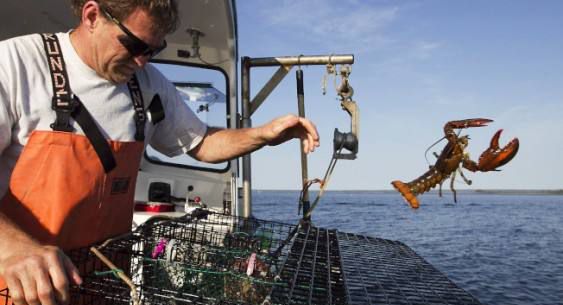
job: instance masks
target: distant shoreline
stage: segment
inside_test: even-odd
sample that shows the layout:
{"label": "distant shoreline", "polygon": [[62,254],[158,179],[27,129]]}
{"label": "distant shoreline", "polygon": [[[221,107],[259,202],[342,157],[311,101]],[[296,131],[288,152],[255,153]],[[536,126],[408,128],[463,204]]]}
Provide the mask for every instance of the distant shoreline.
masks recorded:
{"label": "distant shoreline", "polygon": [[563,195],[563,189],[553,190],[505,190],[501,189],[499,190],[474,190],[473,192],[477,193],[492,194],[505,194],[526,195]]}
{"label": "distant shoreline", "polygon": [[[549,190],[523,189],[478,189],[474,190],[466,189],[458,190],[456,191],[459,193],[491,194],[508,195],[563,195],[563,189]],[[327,192],[366,192],[389,193],[395,193],[395,190],[327,190]],[[285,191],[294,192],[298,192],[301,190],[292,189],[294,190],[272,189],[256,189],[254,191],[276,192]],[[451,193],[451,190],[442,190],[443,193]],[[437,190],[432,190],[428,193],[437,193]],[[317,190],[311,190],[311,192],[315,192]]]}

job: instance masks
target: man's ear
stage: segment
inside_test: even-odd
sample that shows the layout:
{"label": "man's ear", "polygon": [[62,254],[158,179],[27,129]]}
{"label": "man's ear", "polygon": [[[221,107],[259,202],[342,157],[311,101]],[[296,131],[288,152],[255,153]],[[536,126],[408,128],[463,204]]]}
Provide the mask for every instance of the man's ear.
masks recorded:
{"label": "man's ear", "polygon": [[98,25],[102,18],[103,18],[101,9],[99,5],[96,1],[87,1],[83,6],[82,11],[82,15],[81,22],[89,31],[93,31]]}

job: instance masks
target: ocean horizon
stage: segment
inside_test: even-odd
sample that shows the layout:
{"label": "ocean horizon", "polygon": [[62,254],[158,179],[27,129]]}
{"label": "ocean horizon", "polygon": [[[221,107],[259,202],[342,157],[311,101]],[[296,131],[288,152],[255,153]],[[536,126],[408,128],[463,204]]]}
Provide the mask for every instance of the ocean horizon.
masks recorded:
{"label": "ocean horizon", "polygon": [[[460,189],[455,191],[458,193],[472,193],[501,194],[505,194],[509,195],[512,194],[517,195],[522,194],[555,195],[563,195],[563,189]],[[337,189],[333,190],[327,190],[324,192],[365,192],[388,193],[397,193],[396,189],[376,189],[372,190],[364,189]],[[254,191],[301,191],[298,189],[271,189],[266,188],[262,189],[254,189]],[[443,189],[442,192],[444,194],[449,194],[454,193],[449,189]],[[439,192],[437,189],[433,189],[425,193],[438,194]],[[312,190],[309,192],[318,192],[318,190]],[[422,194],[418,196],[425,196]]]}

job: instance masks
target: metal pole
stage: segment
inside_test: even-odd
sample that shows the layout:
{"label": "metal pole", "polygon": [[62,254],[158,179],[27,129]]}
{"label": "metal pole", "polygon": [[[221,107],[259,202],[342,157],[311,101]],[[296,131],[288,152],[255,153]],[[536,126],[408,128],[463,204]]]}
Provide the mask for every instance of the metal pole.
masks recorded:
{"label": "metal pole", "polygon": [[[303,206],[303,216],[307,215],[310,208],[310,205],[308,189],[305,188],[305,185],[308,181],[308,160],[302,144],[303,140],[301,140],[300,151],[301,159],[302,181],[301,188],[302,186],[303,192],[302,200]],[[299,67],[296,72],[297,88],[298,112],[299,116],[305,118],[304,93],[304,87],[303,72]],[[305,218],[310,220],[310,217]]]}
{"label": "metal pole", "polygon": [[354,64],[354,55],[317,55],[315,56],[296,56],[278,57],[256,58],[249,58],[249,64],[251,67],[266,66],[293,65],[314,65],[337,64]]}
{"label": "metal pole", "polygon": [[[241,64],[241,84],[242,88],[241,92],[242,102],[242,128],[250,128],[252,125],[251,121],[250,88],[250,57],[243,57]],[[247,154],[242,157],[243,177],[243,202],[242,211],[240,211],[239,216],[246,217],[252,216],[251,174],[251,158],[250,154]]]}
{"label": "metal pole", "polygon": [[[250,96],[250,68],[254,67],[308,65],[345,64],[354,64],[354,55],[327,55],[305,56],[299,56],[276,57],[258,58],[243,57],[241,63],[241,87],[242,109],[241,128],[252,128],[251,116],[253,111]],[[243,202],[242,207],[239,207],[238,215],[245,217],[252,216],[251,178],[251,159],[250,154],[242,156],[243,182]],[[258,108],[259,104],[258,102],[255,108]]]}

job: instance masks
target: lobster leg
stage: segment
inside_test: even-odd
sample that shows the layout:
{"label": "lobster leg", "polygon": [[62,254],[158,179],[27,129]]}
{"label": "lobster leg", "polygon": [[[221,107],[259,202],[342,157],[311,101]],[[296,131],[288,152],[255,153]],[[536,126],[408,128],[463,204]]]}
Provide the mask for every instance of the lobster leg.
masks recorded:
{"label": "lobster leg", "polygon": [[439,183],[439,197],[442,197],[442,189],[443,181]]}
{"label": "lobster leg", "polygon": [[466,178],[466,177],[461,169],[461,168],[462,167],[458,168],[458,171],[460,175],[464,181],[467,185],[471,185],[472,183],[472,181],[470,179]]}
{"label": "lobster leg", "polygon": [[455,178],[456,174],[455,170],[453,173],[452,171],[450,182],[450,189],[452,190],[454,199],[454,203],[457,203],[457,196],[456,191],[454,187]]}

